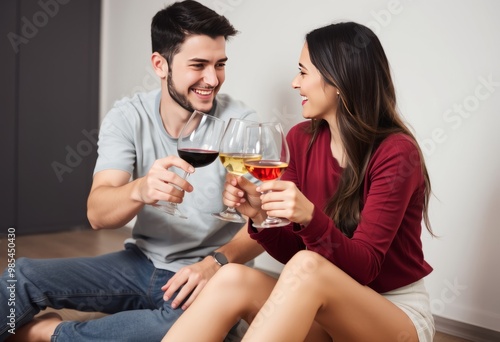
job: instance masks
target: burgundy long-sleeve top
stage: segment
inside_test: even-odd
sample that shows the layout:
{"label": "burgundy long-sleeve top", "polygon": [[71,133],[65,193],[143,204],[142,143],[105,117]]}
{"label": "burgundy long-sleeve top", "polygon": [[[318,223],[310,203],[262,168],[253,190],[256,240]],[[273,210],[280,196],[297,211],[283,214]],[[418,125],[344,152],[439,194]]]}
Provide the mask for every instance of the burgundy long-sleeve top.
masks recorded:
{"label": "burgundy long-sleeve top", "polygon": [[433,269],[424,259],[421,237],[425,182],[420,162],[420,155],[412,139],[404,134],[395,134],[386,138],[373,153],[366,172],[363,188],[361,219],[352,237],[348,238],[338,229],[333,220],[324,213],[323,209],[327,201],[336,191],[342,170],[330,149],[330,132],[328,126],[323,126],[316,140],[308,151],[308,146],[310,139],[307,129],[309,122],[302,122],[292,128],[287,136],[290,152],[290,164],[281,179],[294,182],[298,188],[314,205],[313,219],[305,228],[295,224],[280,228],[264,229],[258,233],[249,225],[248,230],[252,238],[258,241],[268,253],[280,262],[285,263],[299,250],[307,249],[318,253],[329,260],[360,283],[368,286],[380,293],[386,292],[412,283],[429,274]]}

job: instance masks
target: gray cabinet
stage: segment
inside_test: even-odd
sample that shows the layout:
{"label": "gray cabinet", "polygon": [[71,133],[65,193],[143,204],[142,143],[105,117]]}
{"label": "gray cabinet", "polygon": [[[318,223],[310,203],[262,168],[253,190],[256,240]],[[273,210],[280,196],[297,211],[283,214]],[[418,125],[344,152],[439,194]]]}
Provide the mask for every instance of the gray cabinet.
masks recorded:
{"label": "gray cabinet", "polygon": [[98,119],[99,62],[100,0],[39,0],[1,0],[0,5],[0,107],[1,114],[0,135],[0,150],[4,164],[0,172],[0,225],[2,234],[9,227],[16,227],[17,234],[25,234],[64,230],[88,224],[86,216],[86,201],[91,184],[92,172],[95,162]]}

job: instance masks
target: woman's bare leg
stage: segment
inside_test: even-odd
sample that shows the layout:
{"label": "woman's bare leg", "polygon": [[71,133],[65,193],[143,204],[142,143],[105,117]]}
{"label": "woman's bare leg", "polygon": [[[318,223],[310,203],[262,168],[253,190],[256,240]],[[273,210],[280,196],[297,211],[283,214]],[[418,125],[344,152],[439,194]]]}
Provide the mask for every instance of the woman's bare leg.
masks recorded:
{"label": "woman's bare leg", "polygon": [[259,271],[242,265],[229,264],[222,267],[209,282],[194,302],[181,316],[172,327],[162,341],[166,342],[191,341],[203,342],[222,341],[232,327],[241,317],[248,322],[251,322],[270,294],[277,280]]}
{"label": "woman's bare leg", "polygon": [[[301,251],[294,256],[285,267],[271,295],[248,329],[243,341],[284,341],[289,342],[306,340],[314,321],[322,327],[336,341],[392,341],[403,342],[418,341],[416,330],[410,318],[395,305],[371,289],[358,283],[337,267],[318,254],[310,251]],[[329,341],[327,337],[322,337],[321,341]],[[320,341],[317,337],[314,341]]]}

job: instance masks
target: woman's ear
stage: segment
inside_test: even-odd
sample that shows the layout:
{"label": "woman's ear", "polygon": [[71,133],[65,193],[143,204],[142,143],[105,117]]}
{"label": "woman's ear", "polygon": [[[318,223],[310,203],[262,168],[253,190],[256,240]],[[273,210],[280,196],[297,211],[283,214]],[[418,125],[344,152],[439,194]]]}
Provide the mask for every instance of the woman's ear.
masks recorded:
{"label": "woman's ear", "polygon": [[151,61],[154,72],[162,79],[167,77],[168,73],[168,63],[164,57],[157,52],[154,52],[151,57]]}

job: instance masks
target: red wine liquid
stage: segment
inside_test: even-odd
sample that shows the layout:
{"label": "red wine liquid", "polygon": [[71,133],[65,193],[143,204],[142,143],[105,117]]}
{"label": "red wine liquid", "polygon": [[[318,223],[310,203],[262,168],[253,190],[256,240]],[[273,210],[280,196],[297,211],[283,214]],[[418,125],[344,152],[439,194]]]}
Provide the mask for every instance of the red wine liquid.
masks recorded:
{"label": "red wine liquid", "polygon": [[219,153],[218,151],[198,149],[179,149],[178,153],[181,158],[196,168],[206,166],[210,164],[217,159]]}

